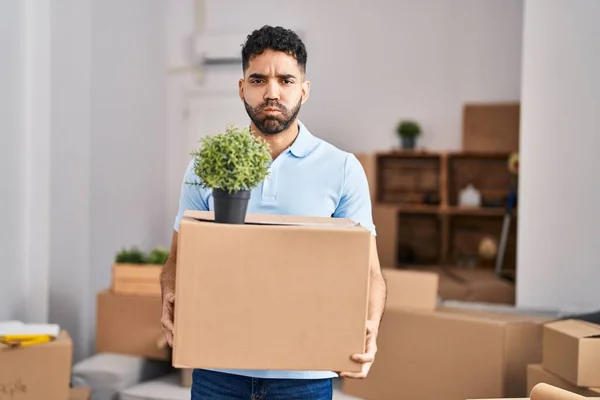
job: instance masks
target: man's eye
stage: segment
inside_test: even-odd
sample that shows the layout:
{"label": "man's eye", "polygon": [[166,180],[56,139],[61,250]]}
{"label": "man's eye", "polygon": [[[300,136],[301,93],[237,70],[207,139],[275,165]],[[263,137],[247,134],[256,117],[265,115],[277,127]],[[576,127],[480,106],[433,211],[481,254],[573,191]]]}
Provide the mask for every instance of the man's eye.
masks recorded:
{"label": "man's eye", "polygon": [[263,80],[257,79],[251,81],[253,82],[251,83],[255,84],[259,84],[263,82]]}
{"label": "man's eye", "polygon": [[283,82],[286,84],[293,84],[293,81],[289,80],[284,80]]}

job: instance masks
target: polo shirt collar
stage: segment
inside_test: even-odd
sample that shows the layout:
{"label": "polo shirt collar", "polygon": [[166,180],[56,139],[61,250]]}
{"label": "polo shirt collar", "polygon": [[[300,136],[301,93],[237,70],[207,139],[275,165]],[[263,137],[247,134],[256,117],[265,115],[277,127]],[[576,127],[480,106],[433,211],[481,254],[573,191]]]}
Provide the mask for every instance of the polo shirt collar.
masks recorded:
{"label": "polo shirt collar", "polygon": [[304,125],[301,121],[298,120],[298,124],[299,130],[298,134],[295,140],[292,144],[289,149],[292,154],[297,157],[304,157],[312,151],[316,145],[317,140]]}

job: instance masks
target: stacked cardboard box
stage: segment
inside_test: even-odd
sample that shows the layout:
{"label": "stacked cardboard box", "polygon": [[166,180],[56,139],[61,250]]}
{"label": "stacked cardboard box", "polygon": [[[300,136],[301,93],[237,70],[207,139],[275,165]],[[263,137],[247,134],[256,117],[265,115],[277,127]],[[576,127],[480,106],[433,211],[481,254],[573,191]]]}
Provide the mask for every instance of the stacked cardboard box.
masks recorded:
{"label": "stacked cardboard box", "polygon": [[[542,326],[549,318],[536,315],[462,309],[435,305],[437,286],[431,276],[440,277],[435,273],[389,270],[385,271],[388,284],[389,299],[378,337],[378,353],[369,375],[365,380],[344,380],[344,392],[357,397],[372,400],[394,399],[429,400],[464,400],[468,398],[526,397],[526,365],[542,361]],[[412,293],[409,303],[402,299],[397,301],[399,293]]]}
{"label": "stacked cardboard box", "polygon": [[[61,331],[57,338],[51,342],[32,345],[20,348],[12,348],[4,347],[0,348],[0,399],[39,400],[67,400],[70,395],[70,381],[72,361],[73,343],[67,331]],[[73,393],[74,399],[88,399],[81,393],[76,393],[85,389],[78,389]]]}
{"label": "stacked cardboard box", "polygon": [[[161,268],[154,265],[145,266],[133,265],[118,265],[113,265],[111,287],[97,294],[96,335],[96,352],[122,354],[142,357],[152,360],[160,360],[171,363],[172,355],[171,348],[167,345],[161,325],[162,305],[160,286],[160,272]],[[181,385],[189,387],[191,383],[189,376],[189,371],[181,370]]]}
{"label": "stacked cardboard box", "polygon": [[592,323],[573,319],[554,321],[545,325],[543,332],[543,358],[542,363],[529,365],[527,371],[527,382],[529,391],[538,383],[545,383],[588,397],[600,397],[600,326]]}

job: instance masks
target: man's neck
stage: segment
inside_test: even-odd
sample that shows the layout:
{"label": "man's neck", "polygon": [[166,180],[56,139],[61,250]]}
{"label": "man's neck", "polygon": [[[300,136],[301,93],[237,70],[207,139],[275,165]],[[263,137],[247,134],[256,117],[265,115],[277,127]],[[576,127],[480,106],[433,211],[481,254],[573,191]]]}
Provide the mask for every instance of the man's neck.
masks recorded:
{"label": "man's neck", "polygon": [[265,134],[258,130],[254,124],[255,123],[251,123],[251,129],[254,135],[264,138],[269,144],[271,151],[271,156],[274,161],[285,149],[286,149],[292,145],[296,138],[299,132],[299,128],[298,121],[294,120],[292,124],[290,124],[289,128],[277,134]]}

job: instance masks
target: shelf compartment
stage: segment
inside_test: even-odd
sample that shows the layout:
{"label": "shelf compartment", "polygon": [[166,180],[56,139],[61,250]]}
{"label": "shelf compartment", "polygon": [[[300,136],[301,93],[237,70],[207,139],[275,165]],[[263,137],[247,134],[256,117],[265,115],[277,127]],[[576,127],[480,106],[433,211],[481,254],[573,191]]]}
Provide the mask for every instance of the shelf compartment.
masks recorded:
{"label": "shelf compartment", "polygon": [[448,155],[448,204],[451,206],[457,206],[460,193],[468,184],[472,184],[476,189],[480,191],[482,199],[482,206],[485,208],[497,208],[505,206],[507,197],[511,186],[511,175],[507,167],[509,153],[492,153],[488,154],[468,153],[459,153]]}
{"label": "shelf compartment", "polygon": [[[479,246],[481,241],[484,237],[489,236],[495,240],[499,250],[503,222],[504,218],[500,215],[495,216],[491,215],[472,215],[456,214],[449,216],[449,259],[453,265],[472,267],[486,267],[493,268],[496,261],[496,257],[490,260],[482,259],[479,255]],[[516,263],[517,231],[517,222],[514,216],[511,221],[504,260],[504,269],[510,270],[515,269]]]}
{"label": "shelf compartment", "polygon": [[440,216],[436,213],[411,213],[399,211],[397,218],[398,227],[397,232],[396,252],[397,264],[401,266],[422,265],[430,265],[439,263],[442,253],[441,245],[442,241],[442,226]]}
{"label": "shelf compartment", "polygon": [[441,204],[441,194],[440,176],[441,158],[439,154],[403,152],[378,155],[377,159],[378,183],[377,200],[382,203],[404,205],[421,205],[436,206]]}

